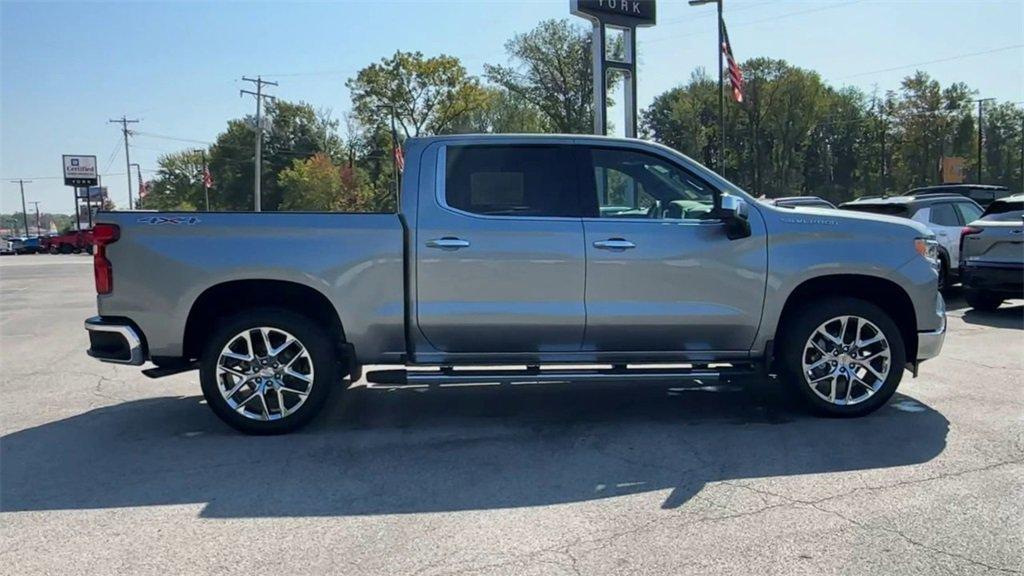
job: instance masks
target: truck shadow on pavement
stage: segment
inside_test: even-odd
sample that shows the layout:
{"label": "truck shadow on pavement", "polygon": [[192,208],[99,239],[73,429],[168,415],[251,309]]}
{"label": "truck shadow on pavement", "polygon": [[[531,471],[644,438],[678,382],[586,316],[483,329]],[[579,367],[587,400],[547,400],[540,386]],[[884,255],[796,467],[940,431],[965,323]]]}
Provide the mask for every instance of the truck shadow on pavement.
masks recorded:
{"label": "truck shadow on pavement", "polygon": [[649,491],[667,491],[662,508],[677,508],[713,481],[875,469],[924,463],[939,455],[945,447],[949,421],[931,408],[899,394],[874,415],[858,419],[820,419],[803,415],[773,383],[729,384],[682,389],[650,384],[464,387],[422,390],[355,387],[334,397],[313,425],[291,436],[245,437],[223,426],[196,397],[164,397],[124,402],[0,437],[0,508],[5,512],[202,504],[203,518],[373,515],[511,508],[579,502]]}

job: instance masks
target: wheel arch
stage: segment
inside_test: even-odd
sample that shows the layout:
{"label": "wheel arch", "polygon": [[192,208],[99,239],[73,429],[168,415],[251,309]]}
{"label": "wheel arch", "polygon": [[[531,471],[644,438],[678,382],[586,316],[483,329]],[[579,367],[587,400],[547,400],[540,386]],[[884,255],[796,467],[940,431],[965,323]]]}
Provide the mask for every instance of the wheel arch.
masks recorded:
{"label": "wheel arch", "polygon": [[189,311],[185,325],[182,354],[187,358],[197,358],[202,350],[205,336],[209,334],[219,319],[253,308],[281,308],[300,314],[325,327],[338,348],[339,355],[351,364],[353,353],[347,342],[343,325],[337,309],[321,291],[307,285],[287,280],[241,279],[223,282],[206,288],[194,301]]}
{"label": "wheel arch", "polygon": [[884,278],[862,274],[836,274],[815,277],[805,280],[790,292],[782,309],[776,337],[777,340],[784,335],[788,323],[794,316],[794,312],[811,302],[824,297],[842,296],[862,299],[883,309],[899,328],[909,362],[916,358],[917,346],[917,320],[912,300],[907,292],[895,282]]}

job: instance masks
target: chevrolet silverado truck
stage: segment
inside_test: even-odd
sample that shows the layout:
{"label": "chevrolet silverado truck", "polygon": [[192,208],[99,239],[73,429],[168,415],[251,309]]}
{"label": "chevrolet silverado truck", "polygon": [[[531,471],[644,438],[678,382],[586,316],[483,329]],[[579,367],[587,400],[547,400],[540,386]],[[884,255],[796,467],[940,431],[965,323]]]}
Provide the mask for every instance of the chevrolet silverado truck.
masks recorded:
{"label": "chevrolet silverado truck", "polygon": [[[582,136],[458,135],[407,140],[406,163],[396,213],[100,213],[95,231],[94,267],[99,315],[86,320],[91,356],[107,362],[156,365],[143,372],[152,377],[196,369],[209,407],[227,424],[249,434],[285,433],[307,423],[322,407],[329,392],[345,380],[398,386],[464,383],[538,383],[732,378],[734,374],[770,374],[822,415],[861,416],[879,408],[893,395],[904,373],[940,353],[946,328],[944,302],[937,289],[937,246],[931,231],[908,219],[813,208],[797,210],[762,203],[713,172],[672,149],[645,141]],[[363,371],[369,365],[395,367]]]}

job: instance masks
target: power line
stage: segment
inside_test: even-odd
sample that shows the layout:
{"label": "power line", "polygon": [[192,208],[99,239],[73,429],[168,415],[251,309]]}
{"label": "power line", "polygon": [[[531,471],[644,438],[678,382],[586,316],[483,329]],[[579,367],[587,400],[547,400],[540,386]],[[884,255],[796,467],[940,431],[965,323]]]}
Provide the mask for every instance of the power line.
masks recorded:
{"label": "power line", "polygon": [[921,66],[958,60],[966,58],[1022,48],[1024,44],[1017,44],[976,52],[957,55],[945,58],[911,64],[903,65],[882,69],[864,72],[833,79],[831,80],[841,80],[894,71]]}

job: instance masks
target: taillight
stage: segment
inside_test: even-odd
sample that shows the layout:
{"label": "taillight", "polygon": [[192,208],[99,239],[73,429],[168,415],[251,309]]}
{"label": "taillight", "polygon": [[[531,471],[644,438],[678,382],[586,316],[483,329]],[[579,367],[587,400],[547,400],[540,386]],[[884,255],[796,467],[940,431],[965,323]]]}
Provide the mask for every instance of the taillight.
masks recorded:
{"label": "taillight", "polygon": [[961,230],[959,245],[961,256],[962,259],[963,255],[963,246],[965,237],[971,235],[981,233],[983,230],[980,228],[968,226],[964,226]]}
{"label": "taillight", "polygon": [[119,226],[112,224],[96,224],[93,229],[94,257],[94,275],[97,294],[110,294],[113,289],[112,265],[106,257],[106,246],[115,242],[119,239],[120,233]]}

